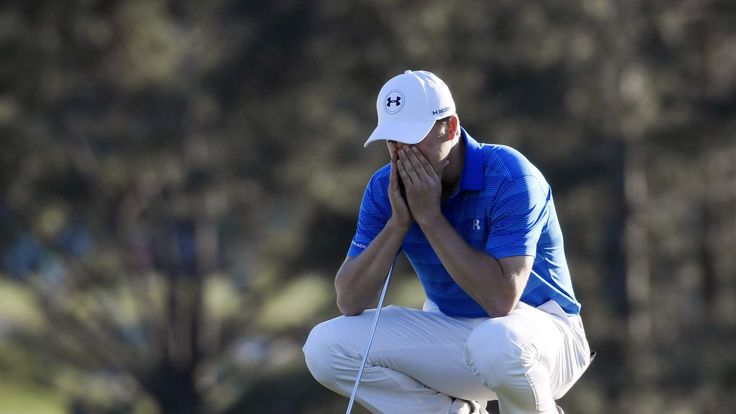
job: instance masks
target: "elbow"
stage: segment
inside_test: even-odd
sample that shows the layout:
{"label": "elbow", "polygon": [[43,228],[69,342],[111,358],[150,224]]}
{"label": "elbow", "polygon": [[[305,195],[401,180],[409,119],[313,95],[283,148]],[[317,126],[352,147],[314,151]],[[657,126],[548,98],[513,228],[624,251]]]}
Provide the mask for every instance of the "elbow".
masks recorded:
{"label": "elbow", "polygon": [[491,318],[494,318],[507,316],[516,308],[519,301],[520,295],[516,294],[508,294],[491,299],[485,308],[485,309]]}
{"label": "elbow", "polygon": [[343,269],[341,268],[335,280],[335,288],[337,296],[336,300],[336,304],[341,314],[345,316],[355,316],[361,314],[366,308],[366,306],[360,306],[360,296],[356,294],[354,290],[350,288],[348,284],[346,284],[343,274],[341,273]]}
{"label": "elbow", "polygon": [[340,312],[344,316],[356,316],[362,313],[364,309],[346,303],[338,298],[337,302],[337,306]]}
{"label": "elbow", "polygon": [[488,313],[491,318],[495,318],[507,316],[511,313],[515,306],[505,306],[502,304],[496,304],[486,308],[486,312]]}
{"label": "elbow", "polygon": [[341,314],[345,316],[355,316],[360,314],[364,310],[355,305],[356,301],[354,297],[351,293],[350,284],[346,282],[345,278],[349,277],[350,264],[353,259],[347,258],[338,271],[335,280],[336,304]]}
{"label": "elbow", "polygon": [[336,304],[338,309],[342,315],[347,316],[354,316],[358,315],[363,312],[364,308],[356,306],[356,300],[352,297],[348,293],[341,289],[336,285],[337,296],[336,300]]}
{"label": "elbow", "polygon": [[[522,269],[514,272],[504,273],[504,277],[495,289],[495,293],[488,298],[486,310],[491,318],[507,316],[516,308],[526,286],[529,275],[529,271],[523,271],[526,269]],[[526,267],[531,268],[531,263],[527,263]],[[529,262],[529,257],[524,257],[525,261]]]}

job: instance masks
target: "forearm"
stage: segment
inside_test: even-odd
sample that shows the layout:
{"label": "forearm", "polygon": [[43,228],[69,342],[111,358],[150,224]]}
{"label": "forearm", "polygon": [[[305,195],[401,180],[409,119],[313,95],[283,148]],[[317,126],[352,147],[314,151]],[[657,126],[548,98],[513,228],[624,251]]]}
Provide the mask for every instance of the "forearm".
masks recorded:
{"label": "forearm", "polygon": [[475,300],[491,317],[505,316],[515,307],[521,295],[528,275],[505,272],[501,263],[489,254],[474,249],[464,240],[440,213],[431,217],[418,222],[429,242],[448,272],[459,286]]}
{"label": "forearm", "polygon": [[389,220],[385,227],[364,251],[358,256],[351,258],[347,258],[338,271],[335,280],[335,286],[337,297],[337,305],[342,314],[350,316],[360,314],[375,300],[379,293],[388,271],[396,255],[400,248],[408,229]]}

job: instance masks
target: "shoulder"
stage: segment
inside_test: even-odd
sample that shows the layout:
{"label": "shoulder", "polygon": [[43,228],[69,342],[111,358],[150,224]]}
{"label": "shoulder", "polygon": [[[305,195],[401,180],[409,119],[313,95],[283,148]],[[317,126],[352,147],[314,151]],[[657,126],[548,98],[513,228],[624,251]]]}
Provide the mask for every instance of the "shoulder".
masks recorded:
{"label": "shoulder", "polygon": [[518,150],[509,146],[492,144],[483,144],[484,157],[485,163],[485,172],[487,177],[501,178],[505,181],[513,181],[523,177],[527,177],[532,176],[545,183],[544,178],[540,171]]}
{"label": "shoulder", "polygon": [[375,172],[372,177],[372,181],[374,179],[380,179],[384,176],[387,180],[388,179],[390,175],[390,169],[391,165],[392,164],[388,163],[382,167]]}
{"label": "shoulder", "polygon": [[390,170],[391,164],[389,163],[374,172],[369,182],[369,185],[388,185],[390,178]]}
{"label": "shoulder", "polygon": [[389,181],[390,181],[390,162],[374,172],[366,186],[366,194],[375,199],[379,199],[385,197],[387,198]]}

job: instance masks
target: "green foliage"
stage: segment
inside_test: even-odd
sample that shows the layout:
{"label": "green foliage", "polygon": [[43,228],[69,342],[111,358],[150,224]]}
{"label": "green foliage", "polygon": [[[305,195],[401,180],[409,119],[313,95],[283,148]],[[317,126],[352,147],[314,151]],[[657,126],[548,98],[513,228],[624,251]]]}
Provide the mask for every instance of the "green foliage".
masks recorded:
{"label": "green foliage", "polygon": [[14,383],[3,382],[0,386],[0,412],[10,414],[61,414],[66,413],[66,403],[63,396],[48,389],[44,389],[34,386],[15,385]]}
{"label": "green foliage", "polygon": [[[727,1],[511,1],[319,1],[67,1],[5,2],[0,8],[0,240],[3,267],[0,282],[0,411],[116,413],[342,412],[344,401],[310,380],[301,359],[300,346],[313,323],[337,315],[331,279],[347,251],[362,191],[371,173],[387,161],[381,144],[363,150],[362,143],[375,124],[374,98],[383,81],[407,68],[433,70],[452,87],[463,125],[479,140],[516,146],[538,165],[552,184],[575,283],[591,343],[601,353],[593,368],[564,400],[568,412],[716,412],[733,405],[736,332],[736,214],[736,75],[734,9]],[[388,299],[406,306],[422,306],[420,287],[404,262]]]}
{"label": "green foliage", "polygon": [[331,285],[325,278],[317,276],[305,276],[292,281],[282,287],[263,308],[256,322],[260,326],[264,328],[277,331],[292,327],[307,326],[316,321],[315,315],[318,315],[320,311],[332,303]]}

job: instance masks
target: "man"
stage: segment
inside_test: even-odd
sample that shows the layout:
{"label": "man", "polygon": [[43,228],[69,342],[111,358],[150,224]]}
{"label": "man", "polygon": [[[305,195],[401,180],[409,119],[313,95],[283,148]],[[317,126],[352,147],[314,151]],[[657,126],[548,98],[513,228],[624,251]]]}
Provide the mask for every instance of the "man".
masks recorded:
{"label": "man", "polygon": [[550,188],[542,174],[518,152],[506,146],[479,144],[461,126],[448,86],[431,72],[407,71],[387,81],[377,97],[378,125],[365,143],[387,140],[391,162],[373,175],[365,191],[359,213],[357,231],[335,281],[338,308],[345,315],[315,326],[304,347],[307,365],[318,382],[343,395],[350,395],[368,337],[374,310],[365,311],[376,299],[397,251],[403,250],[423,285],[427,298],[423,311],[392,306],[383,309],[356,401],[375,413],[484,413],[485,401],[498,399],[502,414],[561,413],[554,401],[564,395],[589,365],[589,351],[564,254],[562,237]]}

